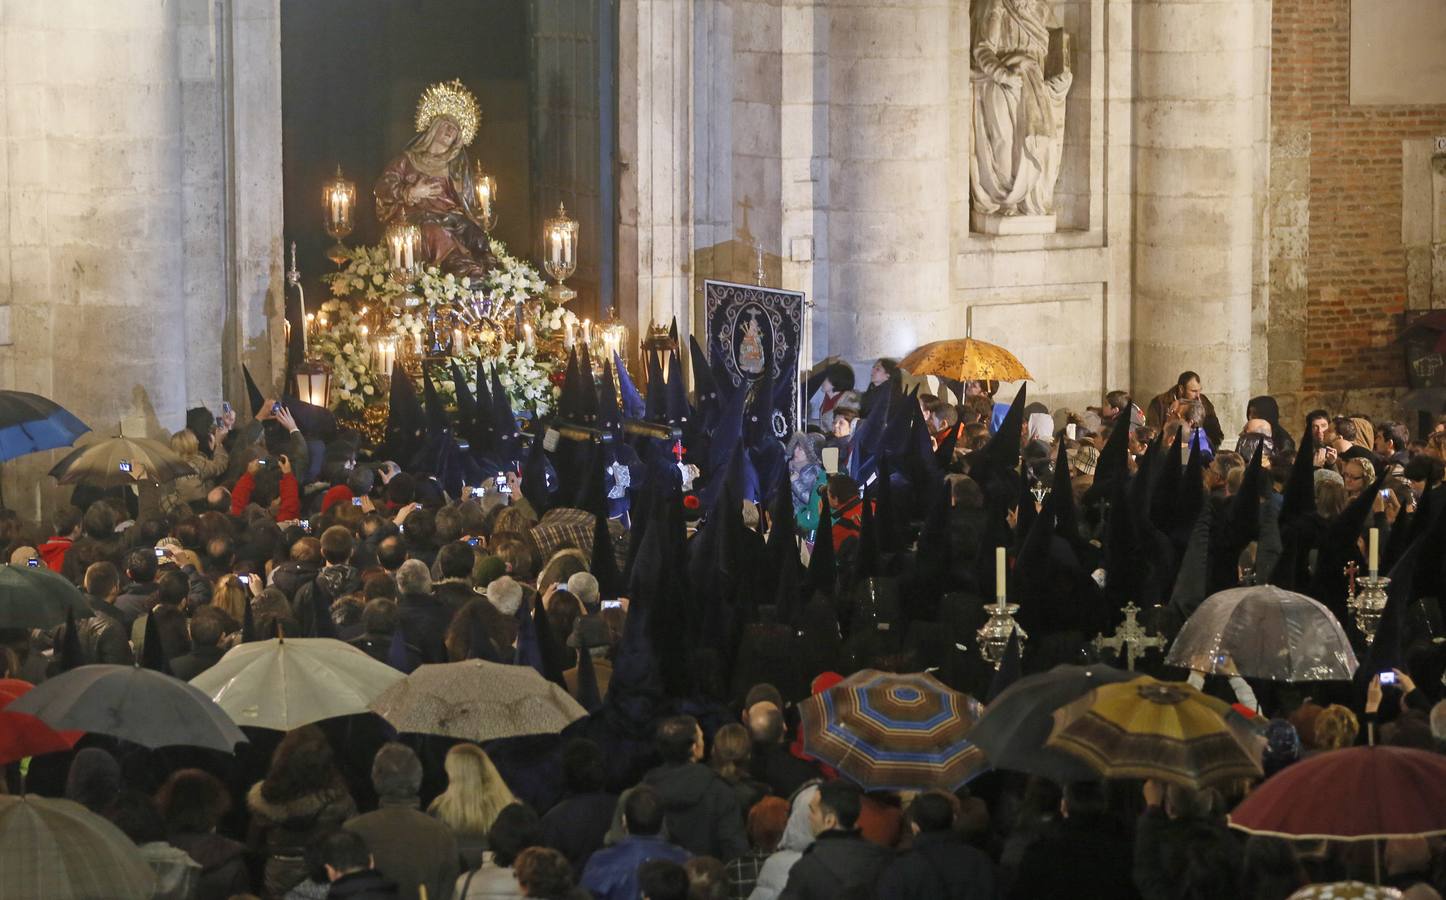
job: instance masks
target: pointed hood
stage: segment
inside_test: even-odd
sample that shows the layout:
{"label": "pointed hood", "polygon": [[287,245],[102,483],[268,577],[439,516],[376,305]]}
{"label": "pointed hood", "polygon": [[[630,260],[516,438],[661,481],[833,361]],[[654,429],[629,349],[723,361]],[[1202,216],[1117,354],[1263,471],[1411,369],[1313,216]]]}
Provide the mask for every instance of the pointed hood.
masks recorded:
{"label": "pointed hood", "polygon": [[581,706],[589,713],[595,712],[603,705],[595,670],[590,653],[585,648],[579,648],[577,653],[576,698]]}
{"label": "pointed hood", "polygon": [[829,597],[835,596],[837,581],[837,568],[833,544],[832,527],[833,521],[828,497],[826,493],[821,498],[821,508],[814,546],[808,565],[809,585],[810,593],[822,593]]}
{"label": "pointed hood", "polygon": [[422,448],[427,428],[427,420],[412,380],[398,362],[393,368],[391,379],[389,410],[382,456],[396,461],[404,468],[410,467],[415,457]]}
{"label": "pointed hood", "polygon": [[617,380],[623,418],[628,419],[643,419],[646,414],[646,404],[619,355],[613,354],[613,367]]}
{"label": "pointed hood", "polygon": [[565,649],[551,627],[540,597],[531,604],[531,616],[535,635],[542,664],[540,671],[543,676],[566,690],[564,672],[567,667]]}
{"label": "pointed hood", "polygon": [[861,515],[855,566],[851,585],[881,575],[881,569],[879,560],[880,548],[879,523],[876,514],[876,490],[871,490],[865,497],[861,505]]}
{"label": "pointed hood", "polygon": [[970,472],[982,485],[984,479],[995,477],[1001,472],[1018,470],[1023,422],[1023,409],[1027,402],[1027,384],[1021,384],[1019,390],[995,433],[986,445],[970,456]]}
{"label": "pointed hood", "polygon": [[580,389],[579,408],[580,417],[585,424],[592,425],[597,424],[599,417],[599,408],[598,389],[594,374],[589,342],[581,342],[578,360]]}
{"label": "pointed hood", "polygon": [[253,418],[260,412],[265,400],[264,396],[254,380],[248,368],[243,363],[243,373],[247,394]]}
{"label": "pointed hood", "polygon": [[645,353],[647,392],[645,400],[645,412],[647,420],[658,422],[666,420],[667,411],[667,389],[661,365],[655,353]]}
{"label": "pointed hood", "polygon": [[558,405],[558,413],[564,419],[571,421],[581,421],[581,384],[576,345],[567,350],[565,374]]}
{"label": "pointed hood", "polygon": [[477,659],[497,663],[503,662],[497,656],[496,648],[488,632],[483,619],[479,616],[473,615],[471,621],[469,637],[467,659]]}
{"label": "pointed hood", "polygon": [[[1128,477],[1128,462],[1130,426],[1130,418],[1128,414],[1122,414],[1113,428],[1100,454],[1095,473],[1093,483],[1086,493],[1085,500],[1087,504],[1098,498],[1110,496],[1110,489],[1115,479]],[[1128,400],[1125,410],[1133,408]]]}
{"label": "pointed hood", "polygon": [[[1390,583],[1387,587],[1387,601],[1378,624],[1375,637],[1356,672],[1355,681],[1361,691],[1375,674],[1396,668],[1405,671],[1408,663],[1406,649],[1408,641],[1407,612],[1415,598],[1414,575],[1424,544],[1419,539],[1409,547],[1389,573]],[[1350,630],[1355,630],[1353,617]]]}
{"label": "pointed hood", "polygon": [[66,672],[85,664],[84,656],[80,643],[73,609],[68,608],[62,641],[57,653],[58,664],[61,672]]}
{"label": "pointed hood", "polygon": [[458,411],[457,420],[457,433],[469,436],[477,415],[477,406],[476,401],[461,369],[454,360],[449,360],[449,369],[453,381]]}
{"label": "pointed hood", "polygon": [[544,438],[541,433],[533,436],[526,458],[521,470],[521,488],[524,496],[540,515],[550,508],[553,491],[556,481],[543,444]]}
{"label": "pointed hood", "polygon": [[886,553],[896,553],[903,550],[903,525],[894,499],[892,473],[889,454],[882,454],[879,459],[877,478],[874,485],[875,501],[876,505],[875,518],[879,528],[876,538],[877,550]]}
{"label": "pointed hood", "polygon": [[171,674],[166,658],[156,619],[154,615],[147,615],[145,624],[141,658],[140,663],[142,667],[165,674]]}
{"label": "pointed hood", "polygon": [[671,351],[667,378],[665,385],[665,416],[668,423],[677,426],[685,426],[692,417],[687,398],[683,369],[676,351]]}
{"label": "pointed hood", "polygon": [[604,364],[598,395],[598,417],[597,424],[599,428],[619,434],[621,429],[622,415],[618,403],[618,393],[611,360],[606,360]]}
{"label": "pointed hood", "polygon": [[471,423],[466,432],[474,457],[480,461],[485,460],[488,468],[506,467],[498,457],[497,428],[494,416],[494,403],[488,386],[489,378],[484,366],[483,359],[479,357],[475,368],[476,386],[475,409]]}
{"label": "pointed hood", "polygon": [[423,393],[428,439],[437,439],[450,432],[450,427],[444,406],[441,401],[430,373],[431,367],[425,363],[422,367],[423,373]]}
{"label": "pointed hood", "polygon": [[505,468],[513,467],[521,457],[521,451],[516,419],[507,394],[501,383],[498,369],[494,366],[491,371],[490,386],[497,453]]}
{"label": "pointed hood", "polygon": [[1301,517],[1313,515],[1316,511],[1314,486],[1314,458],[1316,447],[1314,433],[1308,422],[1305,431],[1301,438],[1289,478],[1285,487],[1283,500],[1279,515],[1279,523],[1282,530]]}
{"label": "pointed hood", "polygon": [[950,429],[944,438],[940,440],[934,454],[936,464],[938,468],[947,471],[952,464],[958,441],[958,427]]}
{"label": "pointed hood", "polygon": [[249,599],[244,606],[241,633],[241,643],[247,643],[252,642],[260,639],[255,624],[252,604]]}
{"label": "pointed hood", "polygon": [[694,389],[695,407],[705,429],[709,426],[719,413],[721,401],[718,386],[714,378],[707,359],[695,336],[690,334],[689,349]]}

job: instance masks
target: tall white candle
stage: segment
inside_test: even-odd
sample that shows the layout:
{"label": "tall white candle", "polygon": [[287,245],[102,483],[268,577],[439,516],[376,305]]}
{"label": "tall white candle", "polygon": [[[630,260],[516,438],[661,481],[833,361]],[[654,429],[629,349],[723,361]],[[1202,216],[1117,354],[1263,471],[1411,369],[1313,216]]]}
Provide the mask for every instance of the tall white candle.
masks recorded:
{"label": "tall white candle", "polygon": [[1369,530],[1369,554],[1368,567],[1372,577],[1376,577],[1378,569],[1379,535],[1379,529],[1374,527]]}
{"label": "tall white candle", "polygon": [[996,549],[996,596],[1001,599],[1006,598],[1006,548],[999,545]]}

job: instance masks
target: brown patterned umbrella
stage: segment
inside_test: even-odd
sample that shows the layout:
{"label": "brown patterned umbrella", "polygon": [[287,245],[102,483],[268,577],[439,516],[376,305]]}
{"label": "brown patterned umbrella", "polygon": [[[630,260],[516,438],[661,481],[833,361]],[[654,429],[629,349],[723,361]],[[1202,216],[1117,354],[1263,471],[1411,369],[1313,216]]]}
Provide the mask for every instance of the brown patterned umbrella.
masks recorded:
{"label": "brown patterned umbrella", "polygon": [[0,796],[0,870],[6,874],[0,880],[0,900],[15,898],[53,898],[151,897],[155,878],[136,845],[115,825],[71,800],[26,796]]}
{"label": "brown patterned umbrella", "polygon": [[1231,780],[1261,776],[1260,747],[1236,732],[1226,720],[1231,706],[1182,682],[1163,682],[1146,675],[1133,680],[1104,685],[1054,712],[1055,727],[1046,744],[1079,757],[1103,777],[1153,779],[1199,788]]}
{"label": "brown patterned umbrella", "polygon": [[900,367],[915,376],[932,375],[962,381],[990,380],[1007,381],[1032,380],[1032,376],[1018,359],[1009,351],[997,345],[967,337],[928,343],[917,348],[900,361]]}
{"label": "brown patterned umbrella", "polygon": [[988,766],[981,753],[965,736],[979,715],[979,704],[969,696],[953,691],[928,674],[896,674],[863,669],[833,687],[811,697],[801,703],[803,750],[869,789],[904,790],[939,788],[952,791]]}
{"label": "brown patterned umbrella", "polygon": [[166,444],[145,438],[114,437],[78,448],[60,461],[48,472],[62,484],[83,483],[103,487],[125,486],[138,482],[169,482],[183,476],[195,474],[195,470]]}
{"label": "brown patterned umbrella", "polygon": [[379,695],[368,708],[385,718],[397,731],[448,736],[478,742],[508,737],[558,732],[587,713],[564,689],[544,678],[530,666],[499,664],[475,659],[454,663],[423,665]]}

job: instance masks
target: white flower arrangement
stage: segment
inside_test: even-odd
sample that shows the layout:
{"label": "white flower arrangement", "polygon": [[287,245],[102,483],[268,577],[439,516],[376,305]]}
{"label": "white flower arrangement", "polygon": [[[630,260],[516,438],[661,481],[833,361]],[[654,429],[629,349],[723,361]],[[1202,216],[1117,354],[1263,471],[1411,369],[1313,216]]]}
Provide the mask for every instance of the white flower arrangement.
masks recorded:
{"label": "white flower arrangement", "polygon": [[[473,280],[427,267],[411,293],[389,277],[388,249],[380,245],[351,247],[349,257],[340,271],[323,276],[333,295],[321,305],[326,324],[318,329],[312,343],[313,352],[331,365],[333,374],[332,405],[335,410],[357,415],[367,406],[388,402],[380,381],[371,371],[372,339],[387,336],[411,343],[421,342],[431,308],[475,297]],[[545,283],[535,266],[510,255],[502,242],[492,239],[488,248],[498,264],[488,272],[481,288],[482,298],[499,310],[540,299],[545,305],[536,327],[535,347],[509,342],[507,334],[484,328],[475,341],[455,350],[450,360],[456,363],[475,393],[476,363],[479,357],[496,370],[515,412],[543,416],[551,410],[559,392],[550,377],[560,368],[560,360],[540,348],[554,345],[553,334],[578,320],[572,312],[545,299]],[[445,403],[455,403],[455,389],[449,369],[434,369],[434,386]],[[381,325],[364,335],[359,307],[379,309]]]}

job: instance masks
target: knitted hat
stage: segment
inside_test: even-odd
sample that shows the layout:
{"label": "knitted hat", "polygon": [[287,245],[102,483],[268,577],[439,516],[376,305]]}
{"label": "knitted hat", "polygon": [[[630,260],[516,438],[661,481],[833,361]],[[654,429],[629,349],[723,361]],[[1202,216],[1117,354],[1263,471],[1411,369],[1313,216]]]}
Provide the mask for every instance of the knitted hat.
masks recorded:
{"label": "knitted hat", "polygon": [[506,564],[501,558],[491,555],[479,556],[473,571],[473,581],[475,586],[479,588],[486,588],[495,580],[506,574]]}
{"label": "knitted hat", "polygon": [[1321,469],[1316,469],[1314,473],[1314,484],[1318,484],[1324,481],[1332,482],[1339,485],[1344,486],[1344,482],[1342,477],[1336,470],[1323,468]]}

